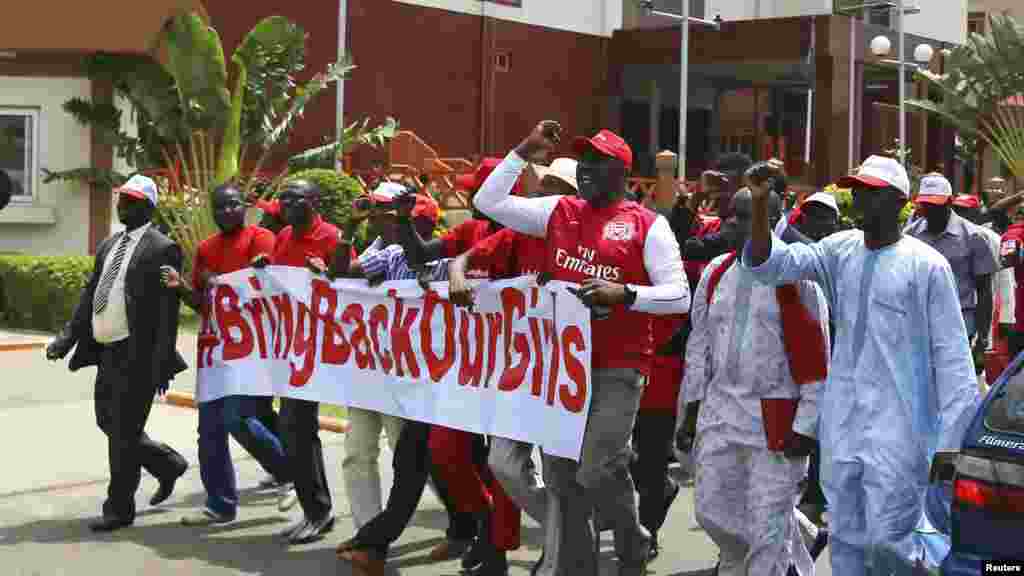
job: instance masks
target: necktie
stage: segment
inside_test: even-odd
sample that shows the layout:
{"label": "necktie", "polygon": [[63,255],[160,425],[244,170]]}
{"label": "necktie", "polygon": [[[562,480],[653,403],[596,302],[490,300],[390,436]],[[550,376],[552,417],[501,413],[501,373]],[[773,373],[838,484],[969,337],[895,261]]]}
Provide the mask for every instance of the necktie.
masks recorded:
{"label": "necktie", "polygon": [[94,296],[93,314],[99,315],[106,307],[109,301],[110,291],[122,265],[130,239],[128,234],[124,233],[121,238],[115,251],[111,265],[104,274],[100,281]]}

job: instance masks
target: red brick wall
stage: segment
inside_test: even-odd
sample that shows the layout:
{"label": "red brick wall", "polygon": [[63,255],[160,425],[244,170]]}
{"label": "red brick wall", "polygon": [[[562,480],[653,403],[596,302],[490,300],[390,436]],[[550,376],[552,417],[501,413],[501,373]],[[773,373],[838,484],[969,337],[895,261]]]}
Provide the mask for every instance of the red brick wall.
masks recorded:
{"label": "red brick wall", "polygon": [[[368,116],[376,123],[391,115],[398,119],[402,128],[414,131],[443,156],[470,156],[481,153],[501,155],[520,140],[537,121],[551,117],[562,121],[568,135],[595,132],[606,115],[607,39],[489,18],[485,31],[480,17],[386,0],[348,0],[348,48],[357,67],[345,87],[345,119],[347,124]],[[337,56],[337,1],[282,3],[254,0],[243,11],[224,0],[207,2],[211,18],[229,51],[259,19],[276,13],[291,18],[308,31],[307,75],[322,69]],[[334,134],[336,97],[333,88],[311,106],[293,134],[289,148],[292,152],[320,144],[323,137]],[[494,72],[491,63],[492,50],[510,54],[510,72]],[[373,154],[357,155],[357,164],[370,158]]]}
{"label": "red brick wall", "polygon": [[[604,116],[607,39],[489,18],[486,30],[478,16],[379,0],[349,0],[349,47],[359,68],[346,88],[346,121],[369,116],[380,119],[392,113],[404,128],[414,131],[443,156],[469,156],[480,153],[499,155],[514,146],[538,120],[551,117],[561,120],[569,135],[595,132]],[[493,71],[491,53],[508,53],[511,66],[508,72]],[[482,70],[482,58],[488,65]]]}

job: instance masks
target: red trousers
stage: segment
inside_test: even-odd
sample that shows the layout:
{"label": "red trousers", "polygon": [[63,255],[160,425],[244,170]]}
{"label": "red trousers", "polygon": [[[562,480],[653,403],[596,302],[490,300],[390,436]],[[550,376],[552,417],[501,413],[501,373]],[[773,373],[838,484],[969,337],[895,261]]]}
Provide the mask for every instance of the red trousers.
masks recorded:
{"label": "red trousers", "polygon": [[493,509],[493,515],[490,527],[492,544],[500,551],[516,550],[520,545],[521,511],[496,480],[486,465],[486,458],[474,459],[474,443],[482,442],[482,438],[474,434],[441,426],[433,426],[430,434],[429,445],[435,469],[447,484],[449,493],[458,512],[478,513]]}

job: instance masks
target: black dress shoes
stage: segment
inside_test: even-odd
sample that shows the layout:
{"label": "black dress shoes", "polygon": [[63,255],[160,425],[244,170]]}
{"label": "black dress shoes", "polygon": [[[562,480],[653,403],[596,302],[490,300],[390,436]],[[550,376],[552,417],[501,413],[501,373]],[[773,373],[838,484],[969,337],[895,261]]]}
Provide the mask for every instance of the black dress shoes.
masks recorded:
{"label": "black dress shoes", "polygon": [[173,492],[176,482],[184,473],[183,471],[182,473],[174,476],[168,479],[160,479],[159,488],[154,494],[150,501],[150,506],[156,506],[167,500]]}
{"label": "black dress shoes", "polygon": [[113,532],[123,527],[133,525],[134,520],[128,520],[110,516],[105,516],[89,523],[89,527],[91,531],[101,533]]}

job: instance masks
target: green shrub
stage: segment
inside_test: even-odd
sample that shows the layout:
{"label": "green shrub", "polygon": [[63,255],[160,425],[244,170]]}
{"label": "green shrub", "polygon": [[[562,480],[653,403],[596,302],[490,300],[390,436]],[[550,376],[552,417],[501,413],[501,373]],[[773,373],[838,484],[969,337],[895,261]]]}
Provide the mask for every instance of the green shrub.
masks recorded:
{"label": "green shrub", "polygon": [[[40,256],[9,254],[0,254],[0,322],[8,327],[56,332],[60,330],[70,319],[92,271],[94,258],[90,256]],[[181,312],[181,322],[186,325],[195,324],[195,313],[182,305]]]}
{"label": "green shrub", "polygon": [[93,258],[85,256],[51,256],[1,255],[0,260],[0,317],[7,326],[18,328],[51,331],[59,331],[71,317],[82,290],[87,282],[92,269]]}

